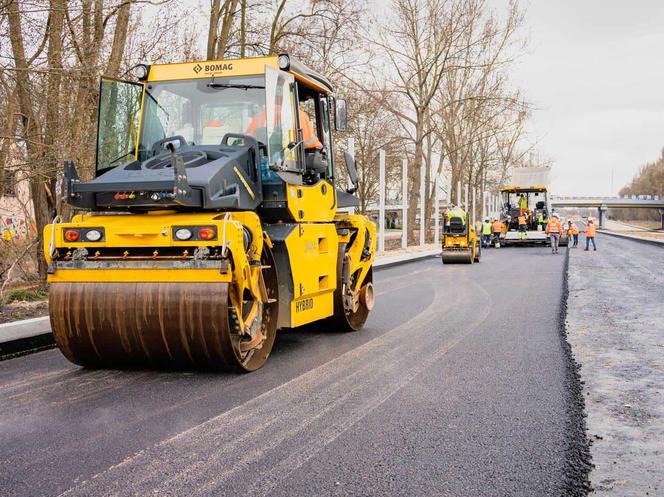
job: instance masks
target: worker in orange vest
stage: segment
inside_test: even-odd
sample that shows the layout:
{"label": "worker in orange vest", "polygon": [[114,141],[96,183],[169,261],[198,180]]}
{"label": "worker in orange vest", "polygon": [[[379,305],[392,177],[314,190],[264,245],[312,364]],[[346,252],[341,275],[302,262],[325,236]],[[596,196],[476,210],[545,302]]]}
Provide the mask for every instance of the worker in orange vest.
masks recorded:
{"label": "worker in orange vest", "polygon": [[519,235],[520,240],[524,240],[526,238],[527,234],[527,220],[525,212],[522,212],[518,217],[517,219]]}
{"label": "worker in orange vest", "polygon": [[568,237],[572,237],[573,243],[572,247],[570,248],[575,248],[579,245],[578,244],[579,229],[576,223],[571,221],[568,221],[568,227],[567,231]]}
{"label": "worker in orange vest", "polygon": [[[315,134],[313,125],[309,116],[299,105],[298,107],[299,120],[302,132],[302,138],[305,150],[308,151],[321,150],[323,147],[322,143],[319,141]],[[263,111],[254,115],[247,129],[246,134],[253,136],[255,136],[257,128],[266,127],[266,112]]]}
{"label": "worker in orange vest", "polygon": [[584,232],[586,237],[586,246],[585,251],[589,251],[589,245],[592,240],[593,250],[596,251],[595,236],[596,231],[594,223],[592,219],[588,219]]}
{"label": "worker in orange vest", "polygon": [[494,247],[499,248],[500,246],[500,239],[502,232],[503,226],[502,222],[495,218],[494,218],[491,226],[491,230],[493,235]]}
{"label": "worker in orange vest", "polygon": [[562,225],[560,221],[557,213],[553,213],[547,224],[546,233],[550,239],[552,251],[553,254],[557,254],[559,245],[560,235],[562,231]]}

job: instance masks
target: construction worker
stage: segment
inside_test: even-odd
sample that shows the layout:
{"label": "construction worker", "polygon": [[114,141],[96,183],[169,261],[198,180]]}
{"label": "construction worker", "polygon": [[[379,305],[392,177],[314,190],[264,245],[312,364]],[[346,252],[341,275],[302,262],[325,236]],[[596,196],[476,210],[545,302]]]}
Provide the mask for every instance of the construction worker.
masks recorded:
{"label": "construction worker", "polygon": [[523,210],[519,216],[518,216],[517,220],[519,235],[520,240],[524,240],[527,236],[527,219],[526,215],[524,211]]}
{"label": "construction worker", "polygon": [[492,225],[489,218],[486,218],[482,224],[482,244],[483,248],[488,248],[491,238],[492,229]]}
{"label": "construction worker", "polygon": [[466,212],[458,206],[454,206],[448,215],[448,224],[451,219],[456,218],[460,218],[462,221],[462,223],[465,227],[466,221]]}
{"label": "construction worker", "polygon": [[[298,106],[298,110],[300,125],[302,132],[302,138],[305,150],[308,151],[322,150],[323,146],[316,136],[314,128],[309,115],[305,112],[301,106]],[[257,129],[266,127],[266,112],[262,111],[254,115],[245,133],[251,136],[255,136]]]}
{"label": "construction worker", "polygon": [[538,226],[538,231],[543,231],[545,228],[545,224],[544,215],[542,211],[540,211],[537,216],[537,217],[536,221]]}
{"label": "construction worker", "polygon": [[520,194],[519,202],[520,214],[524,214],[527,210],[528,206],[528,202],[526,197],[524,194]]}
{"label": "construction worker", "polygon": [[491,230],[493,234],[494,245],[497,249],[500,245],[500,237],[502,232],[503,226],[503,225],[498,219],[494,218],[493,217],[492,227],[491,225]]}
{"label": "construction worker", "polygon": [[552,251],[553,255],[558,253],[558,249],[560,237],[562,230],[562,225],[560,221],[557,213],[554,213],[547,223],[546,233],[549,237],[551,242]]}
{"label": "construction worker", "polygon": [[585,251],[589,251],[589,245],[592,240],[593,250],[596,251],[595,236],[596,231],[595,226],[593,220],[589,218],[586,225],[584,233],[586,237],[586,246]]}
{"label": "construction worker", "polygon": [[573,241],[572,248],[577,248],[578,244],[579,229],[576,223],[575,223],[570,220],[569,222],[568,220],[568,228],[567,232],[569,237],[571,236]]}

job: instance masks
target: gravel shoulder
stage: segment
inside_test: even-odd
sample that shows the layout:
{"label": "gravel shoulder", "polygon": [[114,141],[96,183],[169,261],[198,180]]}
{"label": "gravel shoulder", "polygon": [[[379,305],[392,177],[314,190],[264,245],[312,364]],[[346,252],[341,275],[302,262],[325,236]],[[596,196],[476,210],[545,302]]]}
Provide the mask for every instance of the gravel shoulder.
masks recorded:
{"label": "gravel shoulder", "polygon": [[594,467],[590,477],[596,496],[627,496],[664,495],[664,473],[661,466],[664,449],[664,313],[661,308],[664,297],[664,249],[600,235],[597,239],[598,251],[571,250],[569,263],[567,333],[575,359],[579,363],[587,414],[588,434],[592,442],[591,453]]}

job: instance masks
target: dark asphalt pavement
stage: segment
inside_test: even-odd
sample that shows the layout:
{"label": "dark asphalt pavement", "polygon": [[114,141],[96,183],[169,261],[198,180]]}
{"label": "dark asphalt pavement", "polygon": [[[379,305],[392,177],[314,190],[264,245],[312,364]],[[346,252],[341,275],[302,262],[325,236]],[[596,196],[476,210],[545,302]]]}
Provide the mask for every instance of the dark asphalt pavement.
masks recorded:
{"label": "dark asphalt pavement", "polygon": [[0,362],[0,486],[1,496],[229,496],[233,495],[306,496],[561,496],[567,461],[569,412],[568,371],[559,325],[565,255],[554,256],[544,247],[485,250],[481,264],[443,266],[438,258],[378,271],[374,277],[379,300],[364,330],[349,335],[325,331],[290,331],[281,334],[266,367],[247,376],[174,372],[85,370],[72,366],[55,349]]}

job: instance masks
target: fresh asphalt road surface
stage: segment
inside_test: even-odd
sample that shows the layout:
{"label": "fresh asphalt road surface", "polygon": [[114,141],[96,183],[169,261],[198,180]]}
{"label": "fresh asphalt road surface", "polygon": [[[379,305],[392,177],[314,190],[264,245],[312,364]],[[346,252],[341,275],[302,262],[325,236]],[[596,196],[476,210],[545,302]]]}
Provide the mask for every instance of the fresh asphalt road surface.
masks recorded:
{"label": "fresh asphalt road surface", "polygon": [[282,333],[266,366],[253,374],[237,375],[172,372],[85,370],[68,363],[56,349],[0,362],[0,494],[4,496],[264,496],[557,496],[563,494],[568,443],[569,395],[566,385],[567,365],[559,329],[565,255],[554,256],[544,247],[485,250],[481,264],[445,266],[436,258],[379,271],[375,275],[378,302],[363,331],[347,334],[324,331],[291,331]]}

